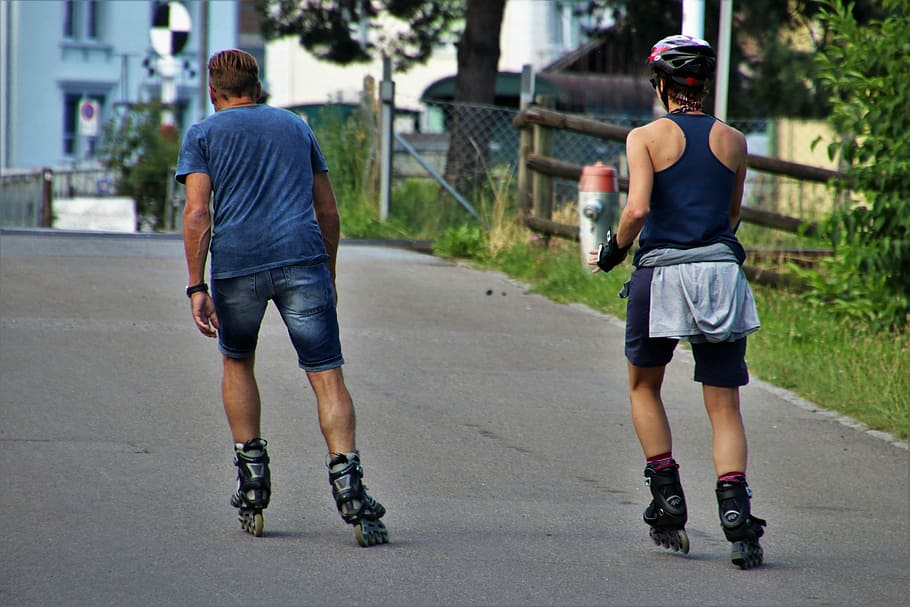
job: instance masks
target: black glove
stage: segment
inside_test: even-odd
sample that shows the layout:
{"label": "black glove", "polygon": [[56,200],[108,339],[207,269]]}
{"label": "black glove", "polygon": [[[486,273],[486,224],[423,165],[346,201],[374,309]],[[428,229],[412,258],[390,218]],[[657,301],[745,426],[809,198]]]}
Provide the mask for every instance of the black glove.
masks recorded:
{"label": "black glove", "polygon": [[608,272],[623,261],[627,255],[631,245],[623,248],[618,246],[615,234],[609,229],[605,236],[605,242],[599,245],[597,261],[597,266],[604,272]]}

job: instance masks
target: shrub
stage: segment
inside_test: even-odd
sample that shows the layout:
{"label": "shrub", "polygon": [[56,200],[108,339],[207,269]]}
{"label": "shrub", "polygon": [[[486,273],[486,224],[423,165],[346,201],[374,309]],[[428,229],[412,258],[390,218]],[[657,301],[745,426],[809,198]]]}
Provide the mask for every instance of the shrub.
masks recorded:
{"label": "shrub", "polygon": [[906,326],[910,320],[910,150],[910,114],[906,106],[906,93],[910,88],[910,72],[907,68],[906,32],[910,30],[910,0],[882,0],[888,16],[860,26],[851,13],[852,6],[827,0],[821,18],[831,29],[834,40],[819,57],[822,78],[829,84],[833,92],[831,123],[841,139],[828,145],[831,158],[840,156],[847,165],[846,178],[836,185],[841,193],[861,193],[865,202],[851,201],[835,211],[829,223],[835,254],[812,284],[816,287],[811,293],[816,301],[838,302],[838,308],[851,315],[865,317],[882,326]]}
{"label": "shrub", "polygon": [[162,105],[157,102],[148,104],[134,105],[118,120],[105,123],[100,152],[105,167],[115,173],[115,188],[119,194],[133,198],[136,203],[138,229],[143,225],[148,225],[155,229],[163,229],[171,169],[176,165],[180,147],[179,132],[174,126],[161,126]]}

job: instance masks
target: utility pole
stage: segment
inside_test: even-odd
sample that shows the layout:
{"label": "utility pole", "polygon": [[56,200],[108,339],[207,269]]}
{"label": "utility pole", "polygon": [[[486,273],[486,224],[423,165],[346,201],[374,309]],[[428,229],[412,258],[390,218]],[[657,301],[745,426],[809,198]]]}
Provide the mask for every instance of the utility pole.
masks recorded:
{"label": "utility pole", "polygon": [[715,92],[715,117],[726,121],[728,104],[732,25],[733,0],[721,0],[719,22],[719,36],[717,52],[718,58],[716,69]]}
{"label": "utility pole", "polygon": [[705,0],[683,0],[682,9],[682,34],[691,36],[700,39],[704,39],[704,26]]}
{"label": "utility pole", "polygon": [[199,30],[200,39],[199,48],[199,68],[198,72],[199,82],[198,98],[199,116],[199,120],[204,119],[207,114],[209,98],[208,95],[208,73],[207,69],[208,57],[208,0],[200,0],[199,8],[200,12],[199,19],[200,19]]}
{"label": "utility pole", "polygon": [[12,97],[10,86],[10,75],[8,70],[11,32],[10,17],[10,3],[3,0],[0,4],[0,34],[2,34],[2,41],[0,41],[0,170],[7,168],[9,161],[9,147],[12,136],[9,129],[9,108]]}
{"label": "utility pole", "polygon": [[381,150],[380,183],[380,221],[384,221],[388,218],[391,194],[392,159],[393,149],[392,135],[393,131],[395,84],[392,78],[391,59],[387,54],[383,54],[382,64],[383,78],[380,84],[381,120]]}

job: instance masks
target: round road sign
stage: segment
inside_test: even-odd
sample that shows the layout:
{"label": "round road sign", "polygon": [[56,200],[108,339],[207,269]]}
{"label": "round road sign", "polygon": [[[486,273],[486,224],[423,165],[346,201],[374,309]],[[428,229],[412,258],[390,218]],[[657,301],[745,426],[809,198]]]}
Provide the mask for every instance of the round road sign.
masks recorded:
{"label": "round road sign", "polygon": [[180,53],[186,45],[191,28],[191,21],[189,13],[183,4],[171,1],[159,4],[154,13],[150,33],[150,37],[152,45],[157,54],[163,57],[174,56]]}

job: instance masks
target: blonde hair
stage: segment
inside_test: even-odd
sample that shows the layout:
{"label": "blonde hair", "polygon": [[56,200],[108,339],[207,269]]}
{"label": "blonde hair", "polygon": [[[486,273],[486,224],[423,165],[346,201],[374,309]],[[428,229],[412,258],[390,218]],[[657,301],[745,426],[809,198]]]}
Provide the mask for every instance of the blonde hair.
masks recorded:
{"label": "blonde hair", "polygon": [[210,87],[220,94],[235,97],[256,97],[259,80],[259,67],[255,57],[244,51],[236,49],[229,49],[217,52],[211,56],[208,62],[209,83]]}

